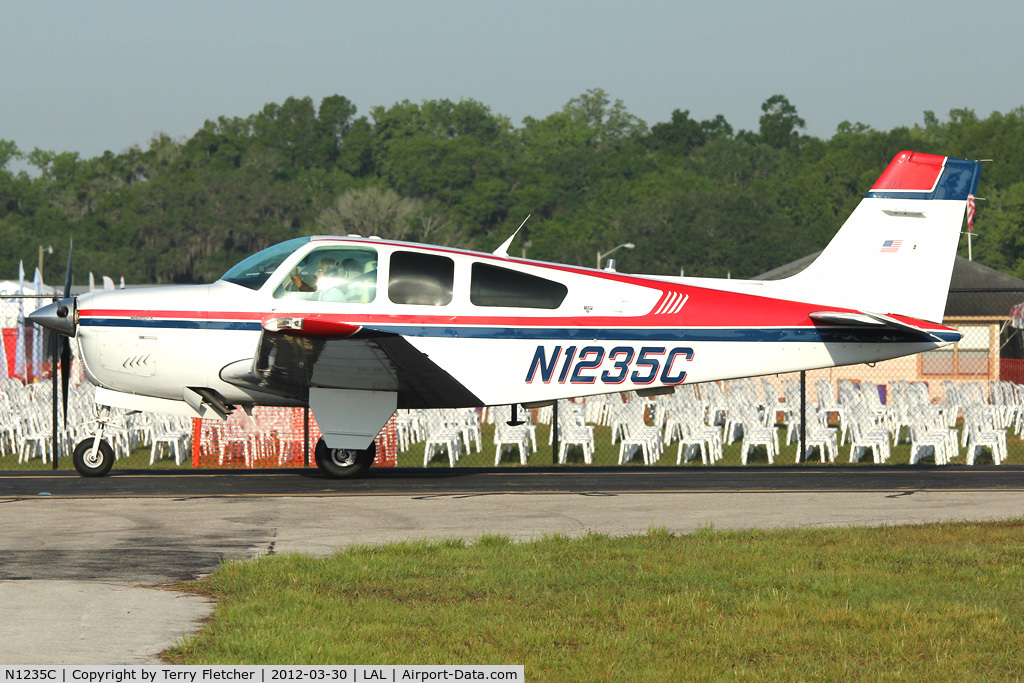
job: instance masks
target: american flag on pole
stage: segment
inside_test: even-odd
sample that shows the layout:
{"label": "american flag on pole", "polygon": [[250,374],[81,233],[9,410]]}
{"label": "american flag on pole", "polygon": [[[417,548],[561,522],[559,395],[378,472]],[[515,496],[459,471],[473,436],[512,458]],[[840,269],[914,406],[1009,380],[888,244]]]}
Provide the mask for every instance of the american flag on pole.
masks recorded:
{"label": "american flag on pole", "polygon": [[975,198],[972,194],[968,194],[967,201],[967,224],[968,232],[973,232],[973,227],[975,212]]}

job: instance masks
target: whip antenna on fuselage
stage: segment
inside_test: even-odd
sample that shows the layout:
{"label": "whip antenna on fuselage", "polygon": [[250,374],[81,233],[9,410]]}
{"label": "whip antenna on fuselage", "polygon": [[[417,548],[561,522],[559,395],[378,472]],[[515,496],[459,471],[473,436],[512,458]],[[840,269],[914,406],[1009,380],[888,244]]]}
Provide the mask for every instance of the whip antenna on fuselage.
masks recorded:
{"label": "whip antenna on fuselage", "polygon": [[493,252],[493,254],[501,257],[508,258],[509,256],[507,251],[515,237],[532,215],[533,214],[529,214],[520,225],[514,233]]}

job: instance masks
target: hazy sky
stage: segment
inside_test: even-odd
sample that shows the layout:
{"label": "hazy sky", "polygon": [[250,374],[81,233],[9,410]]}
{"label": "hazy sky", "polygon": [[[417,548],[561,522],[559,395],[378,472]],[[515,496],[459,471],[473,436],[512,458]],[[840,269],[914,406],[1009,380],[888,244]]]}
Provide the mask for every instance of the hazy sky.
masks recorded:
{"label": "hazy sky", "polygon": [[757,129],[761,103],[776,92],[786,95],[807,123],[807,134],[828,138],[844,118],[882,130],[921,122],[923,110],[934,110],[944,121],[951,108],[969,107],[982,117],[1024,106],[1024,4],[1018,0],[862,2],[670,2],[426,0],[418,2],[262,2],[255,0],[96,1],[0,0],[0,138],[13,140],[21,150],[79,151],[84,158],[141,145],[161,131],[179,140],[191,136],[208,119],[248,115],[289,97],[345,95],[366,115],[372,106],[439,98],[477,100],[520,125],[524,116],[543,118],[589,88],[601,88],[650,125],[670,119],[672,109],[688,109],[698,120],[723,114],[734,128]]}

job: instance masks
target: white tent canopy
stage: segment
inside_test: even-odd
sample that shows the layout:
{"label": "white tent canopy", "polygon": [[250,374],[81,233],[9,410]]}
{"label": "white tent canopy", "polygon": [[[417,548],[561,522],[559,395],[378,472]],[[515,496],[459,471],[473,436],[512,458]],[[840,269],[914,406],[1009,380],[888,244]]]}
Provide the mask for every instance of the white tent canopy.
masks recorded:
{"label": "white tent canopy", "polygon": [[[0,283],[0,328],[12,328],[17,326],[20,307],[18,298],[12,298],[21,295],[32,295],[41,294],[52,297],[55,290],[52,286],[42,285],[37,292],[32,283],[27,280],[22,288],[17,281],[3,280]],[[50,299],[22,299],[23,309],[26,315],[34,311],[39,307],[50,303]]]}

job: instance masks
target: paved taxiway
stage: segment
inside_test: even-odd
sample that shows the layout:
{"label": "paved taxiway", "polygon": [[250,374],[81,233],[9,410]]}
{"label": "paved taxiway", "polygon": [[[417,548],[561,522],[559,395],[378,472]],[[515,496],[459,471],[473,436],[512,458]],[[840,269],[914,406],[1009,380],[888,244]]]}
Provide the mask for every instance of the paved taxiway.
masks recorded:
{"label": "paved taxiway", "polygon": [[550,534],[580,535],[590,532],[619,535],[640,533],[657,526],[682,534],[702,527],[729,528],[902,524],[934,521],[1024,518],[1024,467],[944,468],[800,467],[792,468],[647,468],[547,470],[413,470],[382,472],[355,482],[329,481],[304,471],[227,474],[189,473],[119,473],[101,480],[82,480],[70,472],[0,474],[0,663],[155,663],[154,655],[193,629],[212,609],[203,599],[151,587],[204,575],[225,561],[289,552],[325,554],[354,543],[376,543],[407,539],[462,537],[470,540],[489,532],[524,540]]}

